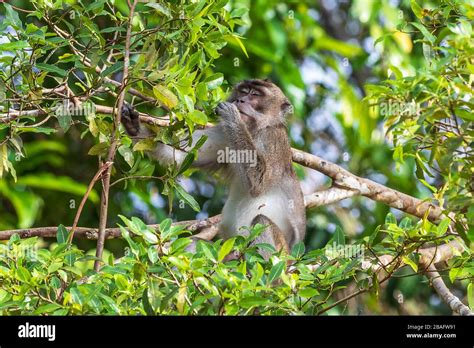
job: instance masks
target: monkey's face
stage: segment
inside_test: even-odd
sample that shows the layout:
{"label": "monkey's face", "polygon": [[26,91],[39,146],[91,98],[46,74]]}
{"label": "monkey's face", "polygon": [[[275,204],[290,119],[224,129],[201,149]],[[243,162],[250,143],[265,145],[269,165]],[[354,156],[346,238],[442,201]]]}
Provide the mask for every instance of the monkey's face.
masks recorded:
{"label": "monkey's face", "polygon": [[229,100],[237,106],[244,122],[262,122],[264,117],[268,121],[277,121],[281,123],[282,119],[289,110],[291,105],[286,97],[279,88],[269,80],[245,80],[236,86]]}

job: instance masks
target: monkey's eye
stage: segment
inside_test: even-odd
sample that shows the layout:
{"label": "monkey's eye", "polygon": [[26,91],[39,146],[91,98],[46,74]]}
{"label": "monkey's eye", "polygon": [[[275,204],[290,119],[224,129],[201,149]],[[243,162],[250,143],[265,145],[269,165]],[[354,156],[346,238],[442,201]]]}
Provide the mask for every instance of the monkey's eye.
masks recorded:
{"label": "monkey's eye", "polygon": [[261,96],[262,94],[260,92],[253,90],[250,92],[251,95],[256,96]]}
{"label": "monkey's eye", "polygon": [[249,94],[249,92],[250,92],[248,88],[244,87],[245,88],[241,88],[240,91],[241,93],[245,94]]}

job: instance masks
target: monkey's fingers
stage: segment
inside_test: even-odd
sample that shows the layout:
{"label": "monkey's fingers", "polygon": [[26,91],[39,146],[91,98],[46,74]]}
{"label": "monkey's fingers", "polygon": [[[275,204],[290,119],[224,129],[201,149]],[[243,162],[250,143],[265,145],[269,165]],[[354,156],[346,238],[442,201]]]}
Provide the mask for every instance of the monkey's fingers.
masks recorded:
{"label": "monkey's fingers", "polygon": [[216,108],[216,113],[224,119],[230,121],[238,121],[240,117],[240,113],[236,106],[232,103],[228,102],[220,102]]}

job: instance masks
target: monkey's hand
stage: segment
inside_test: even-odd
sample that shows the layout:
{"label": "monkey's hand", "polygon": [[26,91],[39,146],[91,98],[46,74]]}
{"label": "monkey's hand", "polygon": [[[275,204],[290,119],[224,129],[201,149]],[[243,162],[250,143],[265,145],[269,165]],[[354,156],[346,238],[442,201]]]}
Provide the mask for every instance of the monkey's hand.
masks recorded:
{"label": "monkey's hand", "polygon": [[135,110],[133,106],[125,102],[122,107],[121,114],[121,121],[128,135],[133,136],[137,136],[140,131],[140,126],[139,113]]}
{"label": "monkey's hand", "polygon": [[241,118],[240,113],[238,109],[235,104],[228,102],[223,102],[219,103],[216,109],[216,113],[221,116],[226,123],[231,124],[239,123],[242,121]]}

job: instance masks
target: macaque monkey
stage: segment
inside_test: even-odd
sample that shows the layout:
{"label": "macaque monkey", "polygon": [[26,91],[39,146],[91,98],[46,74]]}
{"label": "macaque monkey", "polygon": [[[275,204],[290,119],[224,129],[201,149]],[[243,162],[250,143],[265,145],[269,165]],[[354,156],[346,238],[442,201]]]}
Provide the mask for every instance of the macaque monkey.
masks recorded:
{"label": "macaque monkey", "polygon": [[[250,227],[259,224],[266,225],[265,229],[254,242],[272,244],[278,250],[290,251],[292,246],[304,239],[306,226],[304,198],[292,164],[291,149],[285,126],[285,117],[293,107],[278,86],[267,80],[246,80],[236,86],[227,102],[221,102],[215,110],[222,120],[217,126],[195,131],[193,135],[193,144],[204,135],[208,137],[203,146],[199,149],[197,158],[193,164],[195,167],[214,170],[221,169],[225,170],[229,181],[229,195],[222,212],[222,218],[219,228],[219,235],[225,239],[239,234],[248,233],[242,227]],[[127,104],[122,111],[122,122],[128,134],[133,138],[140,138],[152,136],[149,130],[140,124],[137,112]],[[175,162],[179,167],[186,155],[186,150],[179,150],[158,142],[156,147],[149,155],[165,165]],[[269,256],[264,252],[260,252],[265,257]]]}

